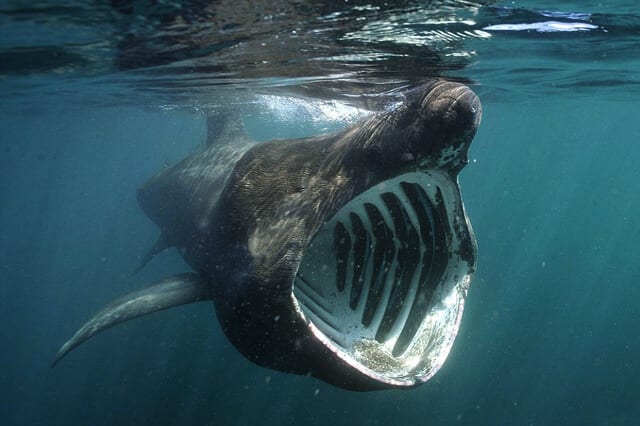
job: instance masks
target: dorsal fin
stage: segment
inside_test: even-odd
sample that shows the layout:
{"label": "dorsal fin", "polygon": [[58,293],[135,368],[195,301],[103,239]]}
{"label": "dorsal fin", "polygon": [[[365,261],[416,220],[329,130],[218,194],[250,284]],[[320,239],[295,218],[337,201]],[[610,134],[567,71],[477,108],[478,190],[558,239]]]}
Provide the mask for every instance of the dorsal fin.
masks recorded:
{"label": "dorsal fin", "polygon": [[207,116],[207,129],[206,146],[209,147],[218,143],[221,141],[226,142],[242,139],[249,139],[246,133],[241,113],[235,109],[229,109]]}

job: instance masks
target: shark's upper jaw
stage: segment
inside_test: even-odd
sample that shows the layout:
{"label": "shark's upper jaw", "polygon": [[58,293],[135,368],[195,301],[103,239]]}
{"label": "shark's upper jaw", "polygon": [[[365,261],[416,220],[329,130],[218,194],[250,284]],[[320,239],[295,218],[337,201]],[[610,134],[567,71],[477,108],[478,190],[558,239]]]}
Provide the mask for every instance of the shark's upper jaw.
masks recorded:
{"label": "shark's upper jaw", "polygon": [[405,96],[405,101],[394,110],[371,119],[374,124],[365,141],[353,149],[349,155],[353,163],[368,163],[370,169],[386,174],[385,179],[411,171],[435,168],[446,169],[454,176],[467,164],[468,150],[480,123],[482,112],[481,102],[471,89],[459,83],[438,80],[426,83],[408,92]]}
{"label": "shark's upper jaw", "polygon": [[448,355],[458,330],[466,293],[476,263],[475,240],[463,210],[458,186],[447,173],[435,170],[405,174],[378,184],[351,200],[323,225],[306,250],[294,281],[292,297],[299,314],[306,322],[312,334],[347,364],[376,381],[394,386],[413,386],[429,379],[440,367]]}

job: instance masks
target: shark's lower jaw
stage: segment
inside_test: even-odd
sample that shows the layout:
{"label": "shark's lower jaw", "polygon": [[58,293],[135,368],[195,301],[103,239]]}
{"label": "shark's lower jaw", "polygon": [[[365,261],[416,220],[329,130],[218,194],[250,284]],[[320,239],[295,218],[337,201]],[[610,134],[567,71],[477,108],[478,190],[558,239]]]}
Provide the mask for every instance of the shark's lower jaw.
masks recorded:
{"label": "shark's lower jaw", "polygon": [[[427,380],[435,374],[448,356],[459,327],[466,294],[475,265],[475,241],[463,208],[457,184],[446,172],[436,171],[409,173],[376,185],[349,202],[324,224],[307,248],[295,279],[292,295],[298,313],[304,318],[313,335],[349,365],[374,380],[394,386],[414,386]],[[461,255],[463,245],[474,249],[471,257]]]}

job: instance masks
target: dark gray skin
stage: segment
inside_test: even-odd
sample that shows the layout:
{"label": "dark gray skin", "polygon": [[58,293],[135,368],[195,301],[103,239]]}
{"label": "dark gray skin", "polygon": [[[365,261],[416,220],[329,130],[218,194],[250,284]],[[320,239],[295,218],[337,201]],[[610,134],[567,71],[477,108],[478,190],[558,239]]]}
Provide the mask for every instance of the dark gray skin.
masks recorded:
{"label": "dark gray skin", "polygon": [[[171,278],[155,286],[118,300],[99,313],[60,349],[56,362],[72,349],[96,333],[119,322],[179,304],[212,299],[222,328],[233,345],[250,360],[264,367],[296,374],[308,374],[340,387],[353,390],[373,390],[393,387],[408,388],[421,384],[422,379],[399,384],[355,368],[316,337],[295,305],[292,295],[293,282],[305,251],[322,225],[353,198],[379,183],[406,173],[438,169],[449,176],[452,182],[457,182],[457,174],[467,162],[467,153],[480,121],[481,105],[473,92],[461,84],[437,80],[424,83],[406,92],[404,102],[392,111],[377,114],[339,133],[310,138],[274,141],[256,144],[237,135],[233,151],[214,144],[153,177],[138,191],[138,200],[143,210],[161,228],[162,236],[147,258],[166,247],[175,246],[196,273]],[[454,209],[454,228],[461,243],[452,254],[467,264],[470,275],[475,268],[476,246],[460,201]]]}

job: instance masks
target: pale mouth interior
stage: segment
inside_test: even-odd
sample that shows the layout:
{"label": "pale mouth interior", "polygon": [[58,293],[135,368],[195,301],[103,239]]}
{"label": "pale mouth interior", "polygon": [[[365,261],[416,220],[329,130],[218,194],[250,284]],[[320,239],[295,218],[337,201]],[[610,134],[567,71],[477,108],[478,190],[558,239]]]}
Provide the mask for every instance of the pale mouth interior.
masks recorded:
{"label": "pale mouth interior", "polygon": [[473,238],[468,229],[460,230],[460,223],[467,224],[466,219],[454,216],[464,214],[456,184],[443,172],[410,173],[381,183],[354,198],[325,223],[306,250],[295,280],[293,292],[294,300],[316,336],[350,365],[378,380],[401,385],[410,385],[427,380],[437,371],[447,357],[458,329],[472,267],[456,254],[462,238]]}

